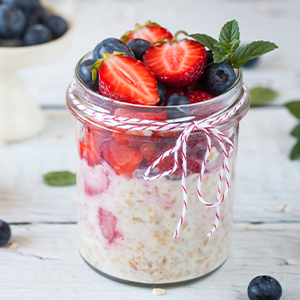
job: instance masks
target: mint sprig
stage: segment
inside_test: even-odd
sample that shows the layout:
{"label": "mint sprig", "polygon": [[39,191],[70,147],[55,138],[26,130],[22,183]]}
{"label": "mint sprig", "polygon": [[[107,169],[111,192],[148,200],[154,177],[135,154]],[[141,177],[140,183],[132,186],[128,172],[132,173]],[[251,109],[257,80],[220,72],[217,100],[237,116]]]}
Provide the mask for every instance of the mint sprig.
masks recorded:
{"label": "mint sprig", "polygon": [[[300,159],[300,123],[292,130],[291,135],[295,137],[297,140],[296,144],[295,144],[290,153],[290,159],[293,160]],[[287,103],[286,102],[285,106],[290,112],[292,114],[300,121],[300,101],[292,101]]]}
{"label": "mint sprig", "polygon": [[266,41],[255,41],[243,47],[236,51],[240,44],[240,33],[238,23],[236,20],[233,20],[228,22],[223,26],[219,35],[219,41],[205,34],[193,34],[187,35],[190,37],[201,43],[212,51],[214,63],[219,63],[224,61],[230,65],[235,68],[239,68],[243,66],[246,62],[256,57],[260,56],[278,48],[278,46],[274,43]]}
{"label": "mint sprig", "polygon": [[56,172],[51,172],[44,175],[43,176],[44,181],[47,185],[54,186],[64,186],[75,185],[76,183],[76,174],[66,171],[60,171]]}

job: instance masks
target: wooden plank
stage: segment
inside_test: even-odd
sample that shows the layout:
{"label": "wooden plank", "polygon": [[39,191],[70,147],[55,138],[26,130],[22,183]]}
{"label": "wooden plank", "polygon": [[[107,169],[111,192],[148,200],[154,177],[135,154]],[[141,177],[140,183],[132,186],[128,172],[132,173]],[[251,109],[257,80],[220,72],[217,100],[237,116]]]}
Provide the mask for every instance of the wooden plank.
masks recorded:
{"label": "wooden plank", "polygon": [[[235,222],[257,222],[300,221],[300,212],[298,203],[300,199],[300,179],[299,162],[291,162],[288,158],[288,154],[294,142],[293,138],[288,135],[296,121],[284,108],[265,108],[263,109],[252,109],[241,123],[237,172],[234,217]],[[40,136],[26,142],[13,144],[0,148],[0,163],[1,167],[0,178],[0,218],[10,222],[75,222],[77,217],[76,208],[76,187],[61,187],[57,188],[46,186],[42,181],[42,175],[50,171],[63,170],[76,171],[76,150],[73,118],[67,110],[46,110],[47,120],[46,128]],[[291,207],[291,211],[284,213],[280,212],[278,208],[285,203]]]}
{"label": "wooden plank", "polygon": [[[87,4],[83,1],[74,0],[70,1],[48,0],[46,2],[72,17],[76,25],[72,49],[68,55],[56,62],[43,66],[25,69],[20,72],[21,78],[25,81],[37,103],[44,105],[65,105],[65,92],[72,78],[76,62],[86,53],[91,50],[103,39],[109,37],[120,37],[124,32],[133,28],[136,22],[143,23],[148,20],[153,20],[168,28],[174,33],[178,30],[183,29],[190,33],[200,32],[208,34],[217,38],[220,30],[224,23],[234,18],[239,21],[242,43],[247,43],[254,40],[269,40],[278,43],[279,50],[265,56],[258,68],[252,71],[245,72],[245,81],[249,86],[261,84],[276,88],[280,93],[280,97],[273,103],[278,104],[299,97],[300,91],[299,76],[300,62],[298,53],[299,45],[299,39],[293,38],[298,36],[300,5],[298,0],[291,0],[287,3],[282,1],[228,1],[218,0],[214,1],[196,0],[137,1],[100,1],[92,0]],[[106,12],[99,17],[94,14],[98,11]],[[40,73],[43,76],[35,76]]]}
{"label": "wooden plank", "polygon": [[[121,299],[144,300],[153,298],[152,289],[127,286],[104,278],[93,271],[85,264],[77,252],[76,225],[42,224],[32,224],[34,225],[12,226],[13,235],[11,248],[0,248],[0,286],[1,296],[5,295],[5,299],[96,299]],[[245,224],[234,224],[232,249],[230,257],[224,265],[210,276],[184,287],[170,288],[165,288],[164,299],[202,299],[221,300],[225,299],[238,300],[247,299],[246,292],[250,280],[257,275],[268,274],[278,279],[283,288],[283,300],[299,299],[300,272],[299,237],[300,224],[274,224],[252,225],[252,230],[247,230]]]}

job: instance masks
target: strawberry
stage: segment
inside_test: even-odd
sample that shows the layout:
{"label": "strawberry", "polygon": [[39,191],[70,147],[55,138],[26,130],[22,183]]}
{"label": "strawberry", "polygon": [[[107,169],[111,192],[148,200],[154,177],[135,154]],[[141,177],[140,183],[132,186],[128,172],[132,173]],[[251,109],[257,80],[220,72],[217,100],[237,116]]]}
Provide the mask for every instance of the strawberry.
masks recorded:
{"label": "strawberry", "polygon": [[98,195],[102,193],[104,191],[108,189],[110,181],[109,180],[105,171],[105,167],[101,164],[96,167],[95,168],[93,173],[90,172],[90,170],[84,170],[84,177],[83,175],[84,181],[84,189],[86,194],[90,196]]}
{"label": "strawberry", "polygon": [[215,97],[215,96],[209,93],[202,91],[196,90],[191,92],[190,92],[184,95],[189,99],[189,100],[191,104],[205,101]]}
{"label": "strawberry", "polygon": [[[174,144],[170,143],[162,144],[145,143],[141,145],[140,150],[143,155],[148,162],[152,164],[155,161],[163,154],[167,151],[174,147]],[[162,172],[172,169],[174,165],[174,153],[169,156],[164,158],[157,166]],[[181,156],[180,154],[178,158],[179,164],[179,169],[181,169]]]}
{"label": "strawberry", "polygon": [[130,147],[118,145],[112,140],[105,142],[101,148],[101,155],[106,161],[115,171],[118,175],[122,175],[128,178],[132,178],[132,174],[136,169],[143,158],[143,155],[134,147]]}
{"label": "strawberry", "polygon": [[81,159],[85,159],[87,163],[90,167],[94,167],[96,165],[100,164],[101,159],[100,156],[99,149],[102,142],[101,143],[101,138],[95,134],[94,134],[90,128],[87,128],[85,132],[84,139],[82,143],[79,139],[79,146],[78,144],[79,150],[79,155]]}
{"label": "strawberry", "polygon": [[123,237],[122,234],[121,235],[117,229],[116,231],[117,220],[116,216],[109,211],[99,207],[98,214],[100,230],[101,230],[103,236],[108,242],[110,244],[114,243],[118,238]]}
{"label": "strawberry", "polygon": [[126,43],[131,40],[137,38],[143,39],[148,41],[151,43],[164,39],[172,40],[173,36],[168,30],[160,26],[159,24],[149,21],[142,25],[138,24],[138,22],[135,26],[135,29],[132,31],[127,31],[120,39],[124,42]]}
{"label": "strawberry", "polygon": [[175,36],[171,42],[165,42],[159,43],[147,49],[143,57],[144,63],[151,69],[158,81],[167,86],[176,87],[181,87],[189,85],[197,81],[203,73],[206,66],[207,53],[204,46],[198,42],[191,40],[185,40],[178,41]]}
{"label": "strawberry", "polygon": [[141,62],[132,57],[126,57],[121,53],[115,52],[112,54],[105,52],[103,54],[103,59],[99,59],[92,67],[94,68],[93,72],[99,68],[99,90],[101,94],[107,97],[124,102],[145,105],[155,105],[160,101],[156,79],[149,68],[148,68]]}

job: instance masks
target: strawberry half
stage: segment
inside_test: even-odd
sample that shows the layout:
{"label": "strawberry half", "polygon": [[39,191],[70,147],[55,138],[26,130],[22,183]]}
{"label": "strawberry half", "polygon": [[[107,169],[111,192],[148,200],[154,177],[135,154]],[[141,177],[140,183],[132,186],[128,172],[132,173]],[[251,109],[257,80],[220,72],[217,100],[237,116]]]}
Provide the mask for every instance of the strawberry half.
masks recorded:
{"label": "strawberry half", "polygon": [[127,31],[120,39],[124,42],[126,43],[131,40],[137,38],[143,39],[148,41],[151,43],[164,39],[172,40],[173,36],[167,29],[160,26],[159,24],[149,21],[142,25],[138,24],[138,22],[135,26],[135,29],[132,31]]}
{"label": "strawberry half", "polygon": [[183,87],[195,82],[200,78],[203,73],[206,66],[207,54],[204,46],[198,42],[191,40],[185,40],[178,41],[175,34],[174,39],[170,42],[159,43],[147,49],[143,57],[144,62],[152,71],[158,81],[167,86],[176,87]]}
{"label": "strawberry half", "polygon": [[116,228],[117,224],[117,217],[109,211],[104,209],[100,207],[98,211],[99,225],[103,236],[108,242],[110,244],[114,243],[117,239],[123,237]]}
{"label": "strawberry half", "polygon": [[107,97],[124,102],[145,105],[155,105],[160,101],[156,80],[150,69],[148,68],[141,62],[132,57],[126,57],[121,53],[110,54],[104,51],[103,55],[103,59],[99,59],[93,66],[95,69],[99,69],[99,90],[101,94]]}
{"label": "strawberry half", "polygon": [[215,97],[215,96],[209,93],[203,91],[199,91],[193,91],[186,94],[185,95],[189,100],[191,104],[205,101]]}

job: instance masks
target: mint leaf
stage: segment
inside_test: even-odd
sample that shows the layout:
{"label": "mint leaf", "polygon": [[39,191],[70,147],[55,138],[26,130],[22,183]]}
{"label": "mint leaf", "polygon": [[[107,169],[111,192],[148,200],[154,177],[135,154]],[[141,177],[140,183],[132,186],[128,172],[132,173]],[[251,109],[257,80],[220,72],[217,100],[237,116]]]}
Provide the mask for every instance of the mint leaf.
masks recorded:
{"label": "mint leaf", "polygon": [[299,140],[300,138],[300,124],[299,124],[292,130],[291,135],[298,138]]}
{"label": "mint leaf", "polygon": [[236,20],[234,20],[227,22],[222,28],[219,36],[219,40],[229,45],[231,45],[234,40],[239,40],[240,36],[239,28],[238,23]]}
{"label": "mint leaf", "polygon": [[290,159],[293,160],[299,159],[300,157],[300,140],[298,140],[298,141],[295,145],[291,151],[290,155]]}
{"label": "mint leaf", "polygon": [[190,34],[188,36],[194,39],[208,48],[213,51],[214,50],[216,50],[214,46],[218,41],[215,39],[205,34]]}
{"label": "mint leaf", "polygon": [[258,106],[262,105],[267,102],[271,101],[277,97],[278,95],[278,93],[276,91],[269,88],[267,88],[258,86],[250,89],[251,101],[251,106]]}
{"label": "mint leaf", "polygon": [[255,41],[239,49],[235,54],[232,59],[232,67],[236,68],[240,68],[245,62],[249,60],[267,53],[279,47],[275,44],[267,41]]}
{"label": "mint leaf", "polygon": [[285,106],[290,112],[291,113],[298,119],[300,120],[300,101],[293,101],[286,103]]}
{"label": "mint leaf", "polygon": [[[222,49],[223,50],[227,53],[230,51],[231,47],[231,45],[230,45],[225,42],[222,42],[220,41],[214,44],[214,46],[215,48],[218,48],[218,50]],[[215,49],[215,50],[216,51],[217,49]]]}
{"label": "mint leaf", "polygon": [[51,172],[44,175],[43,176],[44,182],[49,185],[52,186],[64,186],[75,185],[76,183],[76,174],[68,172],[69,171],[60,171],[58,172]]}
{"label": "mint leaf", "polygon": [[224,52],[226,53],[216,50],[211,52],[213,53],[213,57],[214,63],[218,63],[222,62],[227,59],[229,55],[227,54],[229,53]]}

